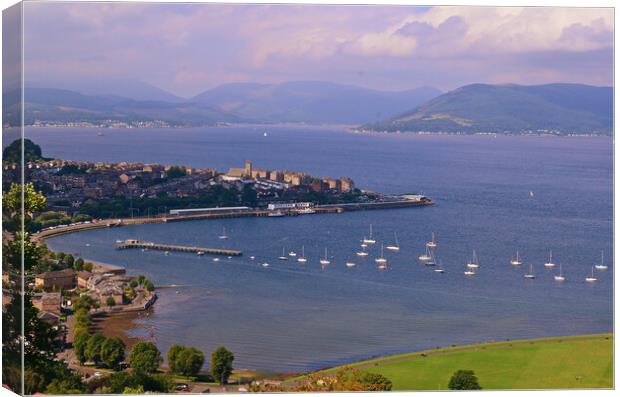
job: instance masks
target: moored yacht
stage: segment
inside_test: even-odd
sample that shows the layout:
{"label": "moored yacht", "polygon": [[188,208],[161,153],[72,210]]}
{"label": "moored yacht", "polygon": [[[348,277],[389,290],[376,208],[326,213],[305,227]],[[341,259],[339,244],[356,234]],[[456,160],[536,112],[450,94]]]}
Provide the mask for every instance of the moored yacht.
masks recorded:
{"label": "moored yacht", "polygon": [[223,231],[221,235],[217,237],[220,239],[228,239],[228,236],[227,236],[225,227],[223,227]]}
{"label": "moored yacht", "polygon": [[534,273],[533,272],[533,266],[534,265],[530,264],[529,271],[528,273],[524,275],[524,278],[530,279],[534,279],[535,277]]}
{"label": "moored yacht", "polygon": [[302,244],[302,253],[301,257],[297,258],[297,261],[300,263],[305,263],[307,262],[307,258],[306,260],[305,255],[304,247]]}
{"label": "moored yacht", "polygon": [[597,280],[597,279],[594,275],[594,267],[593,265],[591,276],[585,278],[585,281],[588,282],[596,282]]}
{"label": "moored yacht", "polygon": [[555,267],[555,264],[553,263],[552,256],[552,252],[550,249],[549,256],[549,261],[543,265],[547,268],[551,268]]}
{"label": "moored yacht", "polygon": [[363,243],[368,244],[375,244],[377,240],[373,239],[372,232],[372,224],[370,224],[370,229],[369,236],[367,239],[366,236],[363,240]]}
{"label": "moored yacht", "polygon": [[473,250],[472,260],[471,261],[467,263],[467,267],[470,268],[474,268],[474,269],[479,267],[479,264],[477,256],[475,250]]}
{"label": "moored yacht", "polygon": [[554,276],[554,280],[557,281],[561,281],[559,282],[565,281],[565,277],[563,275],[562,270],[562,266],[560,263],[559,270],[560,270],[559,274]]}
{"label": "moored yacht", "polygon": [[347,263],[346,261],[346,266],[349,268],[355,267],[357,265],[353,262],[349,261]]}
{"label": "moored yacht", "polygon": [[382,244],[381,246],[381,255],[379,258],[375,258],[375,262],[380,264],[384,264],[387,263],[387,259],[384,256],[384,248]]}
{"label": "moored yacht", "polygon": [[277,259],[282,260],[288,260],[288,258],[285,254],[285,249],[283,246],[282,251],[282,255]]}
{"label": "moored yacht", "polygon": [[362,251],[359,251],[355,254],[358,256],[360,256],[365,257],[369,255],[367,251],[366,251],[364,247],[363,246]]}
{"label": "moored yacht", "polygon": [[427,242],[426,245],[429,248],[436,248],[437,244],[437,243],[435,239],[435,234],[433,231],[431,241]]}
{"label": "moored yacht", "polygon": [[418,259],[423,262],[424,262],[428,261],[432,259],[430,251],[428,247],[425,247],[425,253],[421,255],[420,255]]}
{"label": "moored yacht", "polygon": [[395,251],[399,251],[400,247],[399,246],[398,240],[396,232],[394,234],[394,240],[395,240],[394,244],[387,245],[386,247],[388,250]]}
{"label": "moored yacht", "polygon": [[321,265],[326,266],[324,265],[329,265],[330,263],[327,256],[327,248],[325,248],[325,254],[324,258],[319,261]]}
{"label": "moored yacht", "polygon": [[601,260],[600,264],[596,264],[595,267],[598,270],[607,270],[608,266],[604,264],[604,253],[605,252],[601,251]]}
{"label": "moored yacht", "polygon": [[519,251],[517,251],[516,254],[516,258],[511,259],[510,264],[514,266],[521,266],[522,264],[522,262],[519,257]]}

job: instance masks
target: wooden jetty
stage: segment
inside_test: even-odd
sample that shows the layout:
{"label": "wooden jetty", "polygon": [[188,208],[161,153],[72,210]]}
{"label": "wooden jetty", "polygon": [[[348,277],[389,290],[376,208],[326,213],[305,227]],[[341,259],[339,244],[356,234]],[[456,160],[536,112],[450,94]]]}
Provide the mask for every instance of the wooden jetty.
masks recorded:
{"label": "wooden jetty", "polygon": [[201,253],[214,255],[237,256],[241,256],[243,252],[236,250],[214,248],[209,248],[193,246],[186,246],[167,244],[161,244],[152,242],[136,240],[130,240],[120,241],[116,243],[116,249],[135,249],[133,248],[180,252]]}

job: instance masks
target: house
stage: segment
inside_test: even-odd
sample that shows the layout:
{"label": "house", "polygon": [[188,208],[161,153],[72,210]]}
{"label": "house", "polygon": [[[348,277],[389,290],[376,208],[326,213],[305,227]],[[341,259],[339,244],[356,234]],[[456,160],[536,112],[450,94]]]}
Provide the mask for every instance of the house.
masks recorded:
{"label": "house", "polygon": [[33,295],[32,302],[33,306],[41,312],[47,312],[52,313],[56,315],[60,315],[61,311],[62,296],[59,292],[53,293],[42,292],[44,293],[38,293]]}
{"label": "house", "polygon": [[114,301],[115,305],[123,305],[123,290],[117,285],[112,285],[107,283],[98,289],[99,294],[100,298],[100,305],[107,305],[107,301],[110,296]]}
{"label": "house", "polygon": [[51,326],[58,326],[60,322],[60,318],[57,314],[45,311],[42,311],[37,314],[38,318],[42,321],[50,325]]}
{"label": "house", "polygon": [[91,272],[85,271],[79,271],[77,274],[77,286],[81,288],[88,288],[88,281],[93,274]]}
{"label": "house", "polygon": [[73,269],[64,269],[59,271],[49,271],[35,276],[35,286],[48,290],[56,288],[71,289],[75,287],[75,277]]}

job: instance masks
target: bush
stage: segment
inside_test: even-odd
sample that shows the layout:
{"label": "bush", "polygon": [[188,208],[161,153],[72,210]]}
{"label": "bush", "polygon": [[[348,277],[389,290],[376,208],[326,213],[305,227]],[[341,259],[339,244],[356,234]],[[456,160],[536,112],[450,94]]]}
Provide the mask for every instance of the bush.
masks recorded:
{"label": "bush", "polygon": [[448,385],[449,389],[454,390],[481,390],[482,388],[479,384],[477,378],[472,370],[457,370],[453,375],[450,380]]}
{"label": "bush", "polygon": [[114,298],[112,296],[108,296],[106,299],[106,305],[110,307],[115,306],[116,303]]}

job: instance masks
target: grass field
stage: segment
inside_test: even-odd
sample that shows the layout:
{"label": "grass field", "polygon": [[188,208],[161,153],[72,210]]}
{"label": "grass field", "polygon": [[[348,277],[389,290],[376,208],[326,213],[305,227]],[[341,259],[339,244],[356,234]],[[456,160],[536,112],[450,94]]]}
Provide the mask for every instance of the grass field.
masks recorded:
{"label": "grass field", "polygon": [[[613,334],[600,334],[515,341],[462,346],[387,357],[354,363],[349,366],[377,373],[381,373],[393,382],[393,390],[433,390],[446,389],[451,375],[459,369],[470,369],[475,372],[483,389],[550,389],[573,388],[613,388]],[[327,374],[335,369],[320,371]]]}

